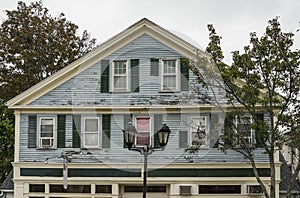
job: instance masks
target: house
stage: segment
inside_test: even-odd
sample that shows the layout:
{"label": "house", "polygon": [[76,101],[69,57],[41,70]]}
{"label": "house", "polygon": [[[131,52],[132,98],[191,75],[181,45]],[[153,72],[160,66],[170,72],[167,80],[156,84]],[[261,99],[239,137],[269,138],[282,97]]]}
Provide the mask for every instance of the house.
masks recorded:
{"label": "house", "polygon": [[13,198],[14,196],[14,184],[12,180],[13,180],[13,173],[11,170],[1,185],[0,190],[0,198]]}
{"label": "house", "polygon": [[[208,57],[201,50],[147,19],[142,19],[73,63],[9,101],[7,104],[9,108],[14,110],[16,123],[15,128],[14,190],[16,198],[51,197],[128,198],[141,197],[143,176],[143,157],[139,153],[128,150],[125,145],[122,131],[129,121],[137,128],[138,137],[135,141],[137,146],[149,145],[154,148],[159,147],[155,134],[165,122],[171,130],[168,144],[163,151],[152,152],[148,160],[148,197],[172,198],[179,197],[206,197],[217,198],[226,194],[226,197],[263,197],[253,174],[251,166],[245,158],[237,152],[229,150],[226,155],[218,149],[217,141],[224,124],[224,115],[212,102],[212,91],[206,89],[197,83],[196,78],[187,66],[186,59],[195,60],[195,56]],[[268,184],[270,174],[267,157],[255,142],[255,131],[250,130],[246,138],[255,147],[254,151],[259,173],[264,182]],[[201,149],[195,153],[186,152],[186,147],[192,146],[196,142],[201,142]],[[219,101],[226,101],[226,94],[220,90],[214,90]],[[279,159],[275,170],[279,173]],[[276,180],[279,184],[280,178],[278,173]],[[261,119],[267,119],[262,112]],[[279,185],[276,190],[279,197]]]}

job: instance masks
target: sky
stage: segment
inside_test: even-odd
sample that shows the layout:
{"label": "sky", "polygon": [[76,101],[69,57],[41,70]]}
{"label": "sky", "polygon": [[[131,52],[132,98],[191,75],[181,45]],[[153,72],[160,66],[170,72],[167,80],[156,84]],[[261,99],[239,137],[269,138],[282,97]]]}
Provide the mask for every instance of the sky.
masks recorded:
{"label": "sky", "polygon": [[[83,1],[77,0],[43,0],[44,7],[48,8],[50,13],[53,17],[59,15],[59,13],[64,13],[67,19],[79,26],[80,31],[86,30],[90,33],[92,37],[97,39],[97,43],[100,44],[143,18],[147,18],[158,25],[172,32],[178,32],[188,38],[189,42],[193,42],[205,49],[209,41],[207,26],[209,24],[213,24],[218,34],[222,37],[221,44],[225,57],[226,64],[231,64],[231,52],[238,50],[242,52],[243,46],[248,45],[251,32],[257,32],[258,36],[262,35],[267,25],[269,20],[279,16],[280,23],[284,32],[295,32],[295,48],[300,49],[300,32],[295,31],[300,28],[300,0],[189,0],[87,0]],[[14,10],[17,6],[17,0],[0,0],[0,21],[5,20],[5,14],[4,10]],[[34,0],[22,0],[28,4]]]}

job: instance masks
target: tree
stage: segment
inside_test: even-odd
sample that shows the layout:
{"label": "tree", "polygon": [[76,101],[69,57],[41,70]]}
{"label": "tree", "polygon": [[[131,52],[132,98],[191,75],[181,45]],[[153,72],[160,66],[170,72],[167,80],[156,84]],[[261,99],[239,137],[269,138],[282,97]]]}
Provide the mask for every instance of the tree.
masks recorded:
{"label": "tree", "polygon": [[[299,120],[299,113],[292,114],[298,118],[296,119],[290,116],[291,108],[296,106],[299,95],[299,66],[300,54],[299,50],[292,50],[294,33],[283,33],[277,18],[270,20],[264,34],[259,38],[255,32],[250,34],[250,45],[244,47],[244,51],[242,54],[238,51],[233,52],[233,64],[229,66],[222,62],[224,57],[220,45],[221,37],[217,35],[213,25],[208,25],[210,42],[206,50],[211,56],[212,61],[205,58],[198,58],[197,63],[190,66],[196,76],[198,76],[199,82],[208,87],[222,87],[226,92],[228,96],[228,102],[231,112],[226,114],[224,132],[219,142],[222,150],[232,149],[240,153],[249,160],[255,176],[263,191],[266,198],[275,198],[275,157],[276,153],[281,147],[285,140],[281,129],[283,125],[290,126],[291,134],[296,135],[295,126],[300,126],[295,124],[294,120]],[[254,155],[253,143],[262,148],[269,158],[270,174],[270,191],[259,175]],[[219,72],[223,80],[216,80],[212,83],[206,81],[204,76],[208,74],[212,76]],[[248,141],[249,134],[244,133],[249,129],[253,129],[257,134],[253,142]],[[262,112],[268,116],[268,120],[261,118],[259,113]],[[201,73],[199,68],[204,71],[205,75]],[[237,123],[244,126],[240,128],[236,123]],[[211,67],[213,62],[215,67]],[[246,115],[249,119],[244,119]]]}
{"label": "tree", "polygon": [[13,119],[9,119],[9,115],[10,115],[6,110],[6,109],[4,105],[1,100],[0,107],[0,112],[2,112],[2,114],[0,118],[0,178],[1,183],[5,178],[5,177],[9,172],[12,168],[11,162],[13,161],[14,151],[14,128]]}
{"label": "tree", "polygon": [[38,82],[48,77],[68,64],[74,61],[92,49],[96,40],[91,38],[87,31],[83,32],[81,37],[77,36],[78,26],[65,19],[65,15],[61,13],[57,17],[53,17],[48,13],[48,9],[43,7],[42,1],[34,2],[27,6],[25,3],[20,1],[16,10],[6,11],[7,19],[1,24],[0,31],[0,64],[0,93],[2,99],[9,99],[24,91]]}
{"label": "tree", "polygon": [[10,163],[13,159],[14,139],[14,134],[13,130],[14,120],[12,113],[4,106],[5,102],[44,79],[48,77],[54,73],[93,49],[96,40],[91,38],[87,31],[83,31],[82,36],[78,36],[78,26],[67,20],[63,12],[56,17],[52,17],[48,12],[48,9],[43,7],[42,1],[34,2],[27,6],[24,2],[19,1],[16,10],[6,11],[7,19],[3,21],[0,27],[0,103],[0,143],[1,147],[0,158],[0,168],[1,180],[11,169]]}

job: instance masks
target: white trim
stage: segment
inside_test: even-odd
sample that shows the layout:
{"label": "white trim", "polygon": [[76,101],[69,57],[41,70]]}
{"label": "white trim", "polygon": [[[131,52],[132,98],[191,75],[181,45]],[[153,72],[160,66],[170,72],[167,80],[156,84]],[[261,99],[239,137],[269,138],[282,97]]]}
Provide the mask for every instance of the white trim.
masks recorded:
{"label": "white trim", "polygon": [[[160,74],[159,72],[160,78],[160,92],[176,92],[180,91],[179,86],[180,85],[179,80],[180,73],[179,68],[179,61],[178,59],[166,58],[162,58],[164,59],[160,59],[159,63],[160,67]],[[175,80],[176,82],[175,89],[164,89],[164,78],[165,74],[164,69],[164,61],[175,61],[175,71],[174,76],[175,74]]]}
{"label": "white trim", "polygon": [[188,143],[191,147],[192,145],[193,138],[192,135],[193,137],[192,123],[193,125],[192,120],[195,119],[200,119],[205,118],[205,130],[206,136],[205,138],[206,144],[201,146],[201,148],[209,148],[210,146],[210,141],[209,143],[210,137],[209,139],[210,133],[210,129],[209,116],[207,115],[201,115],[197,116],[191,116],[189,119],[190,125],[188,131],[189,129]]}
{"label": "white trim", "polygon": [[[140,118],[149,118],[149,131],[150,129],[149,134],[149,146],[153,145],[154,141],[152,140],[153,134],[153,127],[154,129],[153,122],[153,116],[151,115],[134,115],[133,124],[138,131],[137,124],[137,119]],[[135,139],[135,144],[137,147],[141,147],[145,145],[138,145],[137,143],[137,139]]]}
{"label": "white trim", "polygon": [[[129,61],[127,60],[113,60],[111,65],[110,84],[110,91],[113,92],[129,92],[129,78],[130,80],[129,71]],[[121,76],[125,76],[126,78],[126,88],[124,89],[116,89],[114,86],[115,68],[115,63],[118,62],[125,62],[126,64],[126,71],[125,75],[119,75]]]}
{"label": "white trim", "polygon": [[[101,131],[101,128],[100,117],[96,116],[83,116],[83,126],[81,131],[82,139],[83,140],[82,143],[81,147],[84,148],[100,148]],[[85,131],[85,124],[87,119],[97,119],[98,129],[98,131],[88,132]],[[98,136],[97,134],[98,139],[97,144],[96,146],[86,146],[85,143],[85,136],[86,132],[88,134],[96,134],[97,132]]]}
{"label": "white trim", "polygon": [[[45,115],[38,115],[37,131],[38,141],[38,148],[46,148],[44,149],[51,148],[56,148],[57,146],[56,138],[57,136],[57,116]],[[51,119],[53,122],[53,136],[51,137],[41,137],[41,125],[42,119]],[[46,146],[45,144],[43,147],[42,142],[42,140],[46,140],[44,139],[49,139],[52,145]]]}
{"label": "white trim", "polygon": [[[246,118],[250,118],[250,124],[249,122],[250,128],[250,138],[249,136],[245,137],[249,140],[246,141],[250,141],[250,145],[248,146],[253,146],[255,142],[254,143],[255,139],[254,137],[253,134],[254,136],[254,131],[251,127],[252,122],[253,124],[253,119],[251,115],[242,115],[241,117],[240,115],[240,120],[243,120],[241,119],[248,117]],[[238,118],[236,117],[238,117],[236,114],[234,122],[235,126],[235,132],[240,134],[242,135],[244,135],[239,132],[238,131],[238,124],[242,124],[240,123],[238,123]]]}
{"label": "white trim", "polygon": [[124,46],[140,36],[144,34],[147,34],[161,42],[181,54],[185,57],[190,58],[194,60],[197,54],[203,57],[209,58],[209,55],[187,42],[145,18],[144,18],[120,33],[100,45],[99,47],[65,67],[48,78],[39,83],[17,96],[7,102],[6,105],[10,107],[10,108],[17,105],[27,105],[31,102],[40,97],[51,90],[60,85],[79,73],[108,56],[108,55]]}

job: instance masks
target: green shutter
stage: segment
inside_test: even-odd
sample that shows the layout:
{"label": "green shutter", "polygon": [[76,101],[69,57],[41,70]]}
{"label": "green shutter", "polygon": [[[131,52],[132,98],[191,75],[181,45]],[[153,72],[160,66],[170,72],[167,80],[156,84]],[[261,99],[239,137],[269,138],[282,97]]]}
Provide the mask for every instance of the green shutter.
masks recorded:
{"label": "green shutter", "polygon": [[131,62],[131,92],[139,92],[139,59],[132,59]]}
{"label": "green shutter", "polygon": [[181,83],[181,91],[189,91],[189,66],[188,68],[189,64],[189,60],[186,58],[181,58],[180,61],[180,65],[181,77],[180,75]]}
{"label": "green shutter", "polygon": [[219,136],[219,125],[218,127],[219,123],[219,114],[217,113],[212,113],[210,116],[209,124],[210,128],[210,136],[209,140],[210,142],[210,146],[213,148],[218,148],[219,146],[218,142]]}
{"label": "green shutter", "polygon": [[188,143],[188,131],[186,131],[180,130],[179,133],[179,148],[186,148],[186,147]]}
{"label": "green shutter", "polygon": [[106,114],[102,115],[102,148],[110,148],[110,144],[111,128],[111,115],[109,114]]}
{"label": "green shutter", "polygon": [[[259,148],[263,147],[262,140],[264,138],[259,137],[260,133],[259,129],[258,127],[255,131],[255,136],[256,144],[255,146]],[[260,113],[258,114],[256,114],[256,118],[261,121],[264,121],[264,114]]]}
{"label": "green shutter", "polygon": [[225,119],[224,122],[224,138],[223,138],[225,146],[226,145],[233,145],[235,143],[235,139],[236,139],[234,136],[235,131],[234,126],[233,119],[233,115],[230,113],[226,113]]}
{"label": "green shutter", "polygon": [[64,115],[58,115],[57,120],[58,120],[57,139],[57,148],[65,148],[65,144],[66,128],[65,130],[66,124],[66,116]]}
{"label": "green shutter", "polygon": [[75,148],[80,148],[81,146],[81,137],[80,139],[81,131],[81,115],[73,115],[73,123],[72,140],[72,147]]}
{"label": "green shutter", "polygon": [[161,115],[155,114],[154,117],[154,139],[153,137],[154,141],[154,145],[153,143],[154,148],[160,148],[160,146],[158,136],[157,131],[162,127],[163,115]]}
{"label": "green shutter", "polygon": [[109,60],[101,60],[101,83],[100,90],[101,88],[101,93],[108,93],[109,91]]}
{"label": "green shutter", "polygon": [[[127,122],[132,122],[132,116],[129,114],[125,114],[124,117],[124,124],[123,129],[125,129],[125,126],[129,123]],[[125,142],[123,138],[123,147],[126,148],[127,148],[127,144],[126,146]]]}
{"label": "green shutter", "polygon": [[150,76],[159,76],[159,59],[151,58],[150,61]]}
{"label": "green shutter", "polygon": [[31,115],[29,116],[28,127],[28,148],[36,148],[37,144],[37,116],[35,115]]}

